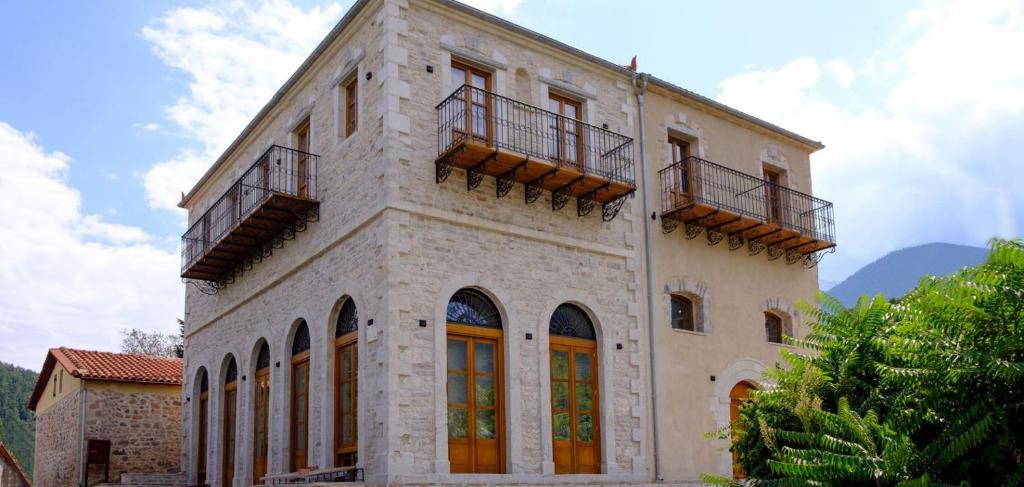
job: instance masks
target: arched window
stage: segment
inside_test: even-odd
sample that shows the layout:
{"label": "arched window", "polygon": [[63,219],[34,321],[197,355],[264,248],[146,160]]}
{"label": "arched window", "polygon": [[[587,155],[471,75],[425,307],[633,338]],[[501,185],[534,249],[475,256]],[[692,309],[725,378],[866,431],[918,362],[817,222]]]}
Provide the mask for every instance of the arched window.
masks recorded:
{"label": "arched window", "polygon": [[257,484],[263,484],[262,478],[267,474],[268,442],[268,423],[270,392],[269,382],[270,362],[270,353],[268,344],[264,341],[261,345],[256,360],[256,368],[254,384],[254,424],[253,481]]}
{"label": "arched window", "polygon": [[[743,403],[748,398],[750,390],[756,390],[757,386],[745,381],[736,384],[730,391],[730,417],[732,434],[734,438],[738,431],[739,412]],[[734,477],[738,479],[746,478],[746,475],[739,463],[737,454],[734,450],[733,455],[733,463]]]}
{"label": "arched window", "polygon": [[338,467],[355,466],[358,460],[358,422],[357,413],[358,391],[357,383],[358,373],[358,350],[357,345],[358,315],[353,299],[346,299],[340,310],[335,327],[335,446],[334,465]]}
{"label": "arched window", "polygon": [[454,294],[447,307],[447,385],[449,456],[452,473],[505,473],[504,459],[502,325],[499,312],[493,302],[481,292],[473,289],[462,289]]}
{"label": "arched window", "polygon": [[309,396],[310,336],[306,322],[302,320],[299,325],[293,338],[291,360],[291,398],[290,439],[291,455],[289,465],[292,472],[307,467],[308,423]]}
{"label": "arched window", "polygon": [[765,324],[765,334],[768,342],[773,343],[783,343],[783,319],[775,313],[771,312],[764,312]]}
{"label": "arched window", "polygon": [[553,454],[556,474],[600,473],[600,421],[597,344],[595,328],[588,315],[580,308],[571,304],[562,304],[556,309],[549,322]]}
{"label": "arched window", "polygon": [[222,483],[226,486],[233,486],[236,437],[237,399],[237,366],[235,360],[232,356],[229,360],[225,377],[223,427],[223,462]]}
{"label": "arched window", "polygon": [[199,484],[206,484],[207,464],[208,436],[209,406],[209,386],[208,375],[206,369],[202,367],[200,378],[200,390],[198,410],[198,445],[197,474]]}
{"label": "arched window", "polygon": [[700,299],[693,296],[681,294],[671,294],[671,325],[673,329],[700,332],[704,332],[703,315]]}

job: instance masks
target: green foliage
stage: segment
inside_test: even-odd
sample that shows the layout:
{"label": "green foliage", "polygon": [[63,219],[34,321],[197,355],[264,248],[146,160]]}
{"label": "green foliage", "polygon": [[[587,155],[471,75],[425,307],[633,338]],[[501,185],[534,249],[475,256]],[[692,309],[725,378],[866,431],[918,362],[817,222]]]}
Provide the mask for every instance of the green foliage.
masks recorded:
{"label": "green foliage", "polygon": [[[745,471],[756,485],[1024,485],[1024,242],[995,240],[985,263],[944,278],[927,277],[901,300],[891,303],[880,297],[862,297],[851,310],[823,292],[816,307],[802,306],[812,331],[805,339],[792,341],[799,351],[783,351],[784,365],[766,372],[767,389],[754,392],[741,411],[732,447]],[[704,480],[711,485],[736,485],[731,479],[709,476]]]}
{"label": "green foliage", "polygon": [[0,362],[0,438],[16,458],[29,477],[32,475],[34,456],[34,432],[35,418],[33,413],[27,407],[38,373],[5,363]]}

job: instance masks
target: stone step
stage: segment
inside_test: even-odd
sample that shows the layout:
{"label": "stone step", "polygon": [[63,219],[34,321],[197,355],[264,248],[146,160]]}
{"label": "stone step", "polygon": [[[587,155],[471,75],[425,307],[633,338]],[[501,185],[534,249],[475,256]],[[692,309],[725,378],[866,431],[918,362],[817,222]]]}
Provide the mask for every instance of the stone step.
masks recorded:
{"label": "stone step", "polygon": [[167,473],[163,474],[145,473],[123,473],[119,484],[103,484],[112,487],[182,487],[189,485],[187,474],[182,473]]}

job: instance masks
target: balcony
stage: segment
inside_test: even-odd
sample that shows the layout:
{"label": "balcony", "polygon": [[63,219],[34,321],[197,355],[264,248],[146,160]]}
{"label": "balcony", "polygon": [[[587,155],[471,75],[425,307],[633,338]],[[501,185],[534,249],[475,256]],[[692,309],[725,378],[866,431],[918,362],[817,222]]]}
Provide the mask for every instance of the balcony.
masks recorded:
{"label": "balcony", "polygon": [[732,251],[746,245],[751,256],[766,250],[771,261],[785,256],[787,263],[794,264],[802,260],[807,267],[813,267],[823,254],[823,250],[835,248],[834,220],[832,203],[696,157],[689,157],[660,171],[662,202],[661,218],[663,231],[668,234],[682,224],[688,238],[696,238],[703,230],[710,246],[725,240]]}
{"label": "balcony", "polygon": [[545,190],[551,192],[552,211],[561,210],[571,198],[576,200],[577,215],[581,217],[590,213],[598,203],[602,206],[603,220],[610,221],[617,215],[627,197],[636,190],[633,169],[633,140],[623,135],[464,84],[437,106],[439,155],[436,160],[436,181],[439,185],[447,179],[454,167],[467,171],[467,191],[477,188],[485,175],[495,177],[497,198],[505,197],[516,183],[524,184],[526,204],[536,201]]}
{"label": "balcony", "polygon": [[181,278],[190,280],[208,282],[200,290],[215,292],[260,261],[306,228],[306,224],[318,217],[319,204],[317,193],[317,155],[274,145],[266,151],[188,230],[182,237],[182,263]]}

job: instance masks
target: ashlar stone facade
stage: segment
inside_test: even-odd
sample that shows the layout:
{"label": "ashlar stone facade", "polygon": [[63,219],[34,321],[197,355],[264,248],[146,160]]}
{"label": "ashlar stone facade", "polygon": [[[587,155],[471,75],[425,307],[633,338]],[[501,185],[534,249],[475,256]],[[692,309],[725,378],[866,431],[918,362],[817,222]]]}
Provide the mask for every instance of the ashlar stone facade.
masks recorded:
{"label": "ashlar stone facade", "polygon": [[[553,94],[579,102],[582,122],[639,140],[639,97],[630,72],[462,5],[445,0],[360,0],[182,202],[194,223],[270,145],[293,146],[293,128],[309,118],[312,152],[317,155],[318,220],[214,292],[199,282],[187,287],[185,377],[181,463],[193,482],[199,481],[199,464],[205,464],[205,481],[220,486],[230,468],[235,486],[255,485],[256,357],[264,343],[270,348],[267,473],[284,475],[295,469],[293,359],[297,329],[309,328],[308,416],[305,467],[314,470],[335,466],[337,399],[336,326],[342,305],[350,300],[358,313],[358,463],[368,484],[645,484],[659,476],[675,483],[694,481],[701,472],[720,471],[721,451],[701,436],[717,427],[722,409],[709,375],[729,373],[746,381],[749,367],[729,366],[739,359],[766,366],[779,346],[760,343],[744,330],[758,327],[759,304],[770,298],[787,303],[812,297],[816,274],[766,262],[747,268],[744,256],[661,238],[651,270],[644,263],[646,220],[642,197],[657,209],[657,190],[643,190],[665,165],[658,142],[634,150],[659,153],[645,175],[636,167],[637,197],[628,197],[617,217],[605,222],[599,210],[582,217],[570,206],[554,212],[550,192],[528,205],[521,184],[499,199],[494,177],[467,191],[467,173],[458,169],[440,183],[435,164],[439,152],[437,104],[453,93],[453,63],[487,72],[494,94],[544,108]],[[454,473],[449,454],[449,301],[459,290],[472,289],[491,302],[500,318],[501,370],[500,473]],[[555,474],[550,320],[565,303],[582,312],[595,331],[596,411],[599,434],[597,473]],[[663,143],[668,130],[681,130],[700,138],[699,154],[722,155],[746,164],[767,147],[784,147],[796,187],[809,190],[808,145],[788,142],[791,135],[693,100],[661,99],[644,137]],[[707,330],[681,338],[668,331],[667,301],[674,289],[705,298],[701,310]],[[653,385],[661,385],[673,399],[688,392],[671,381],[688,381],[698,393],[685,399],[687,420],[655,422]],[[225,460],[225,386],[228,364],[238,364],[235,456]],[[345,85],[358,81],[358,130],[344,135]],[[668,348],[652,362],[650,329]],[[661,430],[663,468],[656,472],[655,429]],[[670,418],[685,413],[659,401],[660,414]],[[673,370],[652,380],[652,365]],[[648,292],[658,295],[653,314],[647,307]],[[759,273],[752,289],[739,280]],[[730,344],[733,332],[745,338]]]}

